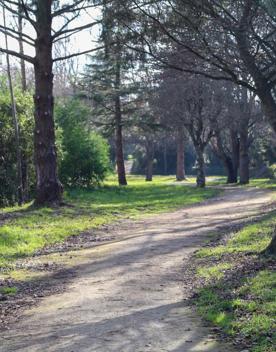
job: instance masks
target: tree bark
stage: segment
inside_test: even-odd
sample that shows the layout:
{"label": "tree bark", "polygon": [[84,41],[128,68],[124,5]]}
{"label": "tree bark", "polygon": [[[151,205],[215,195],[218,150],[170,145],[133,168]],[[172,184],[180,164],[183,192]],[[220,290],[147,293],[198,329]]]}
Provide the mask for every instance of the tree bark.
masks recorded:
{"label": "tree bark", "polygon": [[[24,48],[22,35],[23,33],[23,16],[22,18],[23,12],[25,10],[23,10],[21,5],[19,5],[18,14],[18,21],[19,41],[19,51],[22,56],[24,55]],[[23,92],[25,92],[27,89],[26,70],[25,62],[21,57],[20,61],[21,77],[21,84]]]}
{"label": "tree bark", "polygon": [[52,0],[41,0],[37,2],[37,9],[36,13],[37,19],[37,32],[35,64],[34,66],[35,74],[35,93],[34,97],[35,113],[34,150],[35,157],[36,179],[36,205],[55,204],[60,204],[62,199],[62,186],[58,178],[57,171],[57,156],[55,142],[55,135],[54,114],[53,109],[54,105],[53,88],[53,73],[52,42],[51,29],[52,23],[51,10]]}
{"label": "tree bark", "polygon": [[[216,141],[215,145],[213,149],[215,153],[223,163],[227,176],[227,182],[228,184],[237,183],[237,169],[235,166],[234,160],[233,159],[233,155],[232,150],[230,154],[229,151],[224,147],[221,136],[219,130],[216,130]],[[239,153],[239,148],[237,152]]]}
{"label": "tree bark", "polygon": [[248,129],[245,127],[243,127],[240,132],[240,183],[243,184],[248,184],[250,179],[249,170],[249,154]]}
{"label": "tree bark", "polygon": [[276,236],[275,234],[270,244],[265,251],[265,254],[272,255],[276,255]]}
{"label": "tree bark", "polygon": [[[23,202],[25,202],[29,200],[29,191],[28,174],[29,170],[28,165],[28,160],[23,150],[22,153],[21,157],[22,161],[22,192]],[[19,45],[19,51],[22,56],[24,55],[24,47],[22,35],[23,33],[23,10],[21,5],[19,5],[18,12],[18,23],[19,41],[18,39]],[[27,91],[26,67],[25,62],[21,57],[20,61],[21,81],[21,87],[23,92]]]}
{"label": "tree bark", "polygon": [[184,132],[183,128],[179,128],[178,130],[177,141],[177,164],[176,177],[177,181],[181,181],[185,180],[185,164],[184,145]]}
{"label": "tree bark", "polygon": [[231,158],[227,156],[224,160],[224,165],[226,170],[227,176],[227,184],[232,184],[237,182],[237,176],[234,169],[233,163]]}
{"label": "tree bark", "polygon": [[239,165],[240,147],[240,142],[238,134],[239,133],[235,130],[231,130],[230,135],[231,133],[231,156],[233,167],[233,176],[232,183],[237,183],[238,181],[238,173]]}
{"label": "tree bark", "polygon": [[125,168],[124,157],[123,146],[122,125],[122,121],[121,100],[119,91],[121,84],[121,71],[120,56],[117,52],[116,63],[116,88],[117,92],[115,99],[115,118],[116,132],[115,130],[116,138],[116,163],[117,167],[118,181],[120,186],[126,186],[127,184]]}
{"label": "tree bark", "polygon": [[163,156],[164,162],[164,175],[167,175],[168,173],[168,167],[167,152],[167,144],[165,140],[164,142]]}
{"label": "tree bark", "polygon": [[247,8],[246,6],[242,19],[241,17],[240,28],[236,32],[236,37],[241,58],[245,64],[249,73],[253,79],[255,83],[256,88],[256,92],[259,97],[261,101],[264,112],[269,122],[275,133],[276,133],[276,102],[273,96],[272,88],[271,88],[269,80],[264,76],[262,72],[258,67],[256,63],[254,54],[252,52],[248,42],[247,35],[246,37],[248,22],[248,11],[250,11],[250,4],[248,4]]}
{"label": "tree bark", "polygon": [[196,184],[197,182],[197,187],[204,188],[206,185],[206,179],[205,168],[204,151],[202,147],[201,146],[197,146],[196,148],[197,160],[197,177]]}
{"label": "tree bark", "polygon": [[154,149],[152,143],[149,141],[147,141],[146,144],[146,180],[147,182],[151,182],[153,179],[153,167],[154,153]]}
{"label": "tree bark", "polygon": [[121,115],[119,111],[120,111],[120,105],[119,100],[121,99],[116,99],[116,133],[115,131],[116,137],[116,141],[115,145],[116,147],[116,163],[117,167],[118,181],[120,186],[124,186],[127,185],[126,175],[125,170],[124,158],[123,145],[122,128]]}
{"label": "tree bark", "polygon": [[241,101],[242,107],[241,111],[243,112],[243,116],[241,116],[240,126],[239,130],[240,140],[240,168],[239,166],[240,172],[240,184],[248,184],[250,175],[249,174],[249,161],[250,163],[249,156],[249,127],[250,113],[248,109],[248,93],[246,89],[242,87],[241,96]]}

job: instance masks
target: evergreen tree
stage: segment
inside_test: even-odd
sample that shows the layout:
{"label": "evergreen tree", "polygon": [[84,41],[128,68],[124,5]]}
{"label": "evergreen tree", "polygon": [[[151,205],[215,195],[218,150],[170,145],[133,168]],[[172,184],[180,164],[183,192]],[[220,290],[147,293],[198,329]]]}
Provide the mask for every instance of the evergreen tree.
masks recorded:
{"label": "evergreen tree", "polygon": [[129,28],[130,24],[135,20],[131,13],[130,8],[131,2],[127,1],[112,1],[114,2],[104,4],[102,18],[102,29],[99,41],[99,46],[103,46],[103,49],[98,51],[94,56],[90,56],[90,63],[86,67],[82,83],[86,97],[91,99],[97,117],[95,123],[104,128],[108,134],[114,133],[116,156],[116,163],[119,185],[127,185],[124,160],[123,141],[123,130],[125,126],[129,125],[134,113],[133,105],[136,100],[139,82],[133,78],[138,67],[137,59],[137,54],[128,48],[128,43],[134,40],[133,35]]}

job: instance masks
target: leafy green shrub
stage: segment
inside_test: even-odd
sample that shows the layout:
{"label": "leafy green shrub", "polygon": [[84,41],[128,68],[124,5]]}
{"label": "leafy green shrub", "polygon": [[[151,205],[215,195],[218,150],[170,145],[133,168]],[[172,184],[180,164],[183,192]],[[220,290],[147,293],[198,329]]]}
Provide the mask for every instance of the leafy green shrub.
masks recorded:
{"label": "leafy green shrub", "polygon": [[[7,206],[12,205],[16,202],[17,196],[17,162],[14,127],[12,113],[10,93],[7,87],[7,81],[5,75],[0,78],[0,88],[1,92],[0,99],[0,206]],[[24,93],[15,86],[15,93],[16,107],[18,116],[18,120],[20,128],[20,143],[22,158],[22,169],[24,188],[24,193],[25,199],[27,199],[31,189],[33,189],[35,182],[33,160],[33,130],[34,126],[33,109],[33,99],[31,93]]]}
{"label": "leafy green shrub", "polygon": [[276,165],[275,163],[271,165],[268,167],[268,177],[271,179],[276,179]]}
{"label": "leafy green shrub", "polygon": [[68,186],[89,186],[104,180],[110,168],[109,155],[109,148],[107,142],[97,132],[92,132],[88,130],[90,110],[83,103],[74,99],[63,105],[58,105],[56,112],[57,121],[60,128],[57,133],[60,154],[59,167],[61,181]]}

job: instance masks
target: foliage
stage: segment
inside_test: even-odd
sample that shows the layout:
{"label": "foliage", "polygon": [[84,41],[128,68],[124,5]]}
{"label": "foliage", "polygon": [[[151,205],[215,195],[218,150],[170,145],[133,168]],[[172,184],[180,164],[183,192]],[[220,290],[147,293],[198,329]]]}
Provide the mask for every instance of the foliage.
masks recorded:
{"label": "foliage", "polygon": [[57,106],[56,111],[57,122],[61,129],[58,134],[60,147],[60,176],[63,183],[70,186],[89,186],[92,184],[97,184],[105,178],[109,170],[109,154],[107,142],[98,134],[89,130],[88,122],[88,118],[91,113],[89,109],[84,104],[77,100],[71,100]]}
{"label": "foliage", "polygon": [[271,165],[270,165],[268,169],[269,173],[269,177],[272,179],[276,179],[276,165],[275,163]]}
{"label": "foliage", "polygon": [[[17,191],[16,187],[17,183],[16,178],[16,152],[14,128],[12,115],[10,95],[5,81],[5,77],[2,77],[0,84],[1,91],[0,100],[0,206],[5,206],[14,204],[16,201]],[[23,94],[19,89],[15,89],[15,97],[19,123],[20,127],[20,143],[22,155],[22,159],[29,185],[29,188],[32,188],[34,184],[34,173],[32,164],[33,154],[33,144],[32,140],[33,130],[33,100],[31,94],[27,93]]]}
{"label": "foliage", "polygon": [[157,177],[152,184],[145,183],[143,178],[130,177],[130,185],[126,188],[116,187],[116,178],[112,177],[101,187],[96,190],[74,189],[65,193],[65,202],[74,204],[74,207],[63,207],[58,209],[44,208],[35,209],[26,207],[22,209],[15,207],[2,210],[7,218],[0,230],[0,266],[7,266],[17,258],[30,255],[40,248],[52,243],[61,242],[69,236],[76,235],[120,218],[129,217],[133,218],[173,210],[188,205],[202,201],[217,194],[218,190],[201,190],[190,187],[173,185],[174,178]]}
{"label": "foliage", "polygon": [[17,288],[15,287],[1,287],[0,290],[0,294],[11,295],[13,295],[17,293]]}

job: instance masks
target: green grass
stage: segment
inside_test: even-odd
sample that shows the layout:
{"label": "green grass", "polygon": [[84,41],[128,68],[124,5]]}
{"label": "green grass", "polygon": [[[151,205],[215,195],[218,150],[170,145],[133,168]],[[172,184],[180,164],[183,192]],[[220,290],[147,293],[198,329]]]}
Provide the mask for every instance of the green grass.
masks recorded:
{"label": "green grass", "polygon": [[232,236],[229,241],[225,245],[221,245],[214,247],[209,247],[203,248],[197,252],[197,257],[201,258],[208,257],[214,257],[219,258],[226,254],[237,253],[245,253],[247,252],[256,253],[256,254],[264,250],[269,244],[276,226],[276,212],[274,212],[268,215],[267,215],[265,219],[260,222],[245,226],[242,230]]}
{"label": "green grass", "polygon": [[33,209],[26,206],[22,208],[15,207],[3,209],[1,213],[12,218],[5,220],[0,229],[0,267],[9,267],[13,261],[18,258],[31,255],[37,250],[47,245],[63,241],[69,236],[78,234],[122,218],[128,217],[133,218],[171,211],[181,207],[197,203],[217,194],[218,190],[203,190],[174,183],[174,178],[164,177],[156,177],[153,183],[146,183],[142,177],[129,177],[129,187],[118,187],[115,178],[109,178],[103,186],[93,190],[78,189],[66,191],[65,200],[70,206],[58,208],[45,208]]}
{"label": "green grass", "polygon": [[[198,264],[197,275],[205,279],[205,283],[198,293],[196,301],[199,313],[207,320],[218,326],[231,336],[238,336],[247,341],[253,346],[250,351],[255,352],[275,352],[276,340],[276,273],[268,264],[275,260],[271,258],[259,257],[260,253],[265,249],[271,240],[276,224],[276,215],[274,211],[258,223],[246,226],[241,230],[232,236],[224,246],[219,245],[212,248],[204,248],[197,253],[197,260]],[[240,253],[248,253],[248,260],[259,261],[268,269],[247,271],[237,279],[237,273],[240,269],[238,257]],[[233,279],[229,279],[232,275]]]}
{"label": "green grass", "polygon": [[[234,187],[232,186],[241,187],[255,187],[259,188],[264,189],[276,190],[276,180],[272,179],[264,178],[254,178],[250,179],[250,183],[247,185],[240,185],[239,183],[235,184],[231,184],[228,186]],[[207,185],[210,186],[218,186],[222,185],[226,186],[227,178],[223,176],[213,176],[207,178]]]}
{"label": "green grass", "polygon": [[15,287],[4,287],[0,288],[0,293],[6,295],[15,295],[17,292],[17,288]]}
{"label": "green grass", "polygon": [[229,263],[219,263],[219,264],[208,266],[199,267],[197,273],[199,276],[208,280],[214,279],[218,279],[223,278],[224,274],[224,271],[231,268],[233,264]]}

